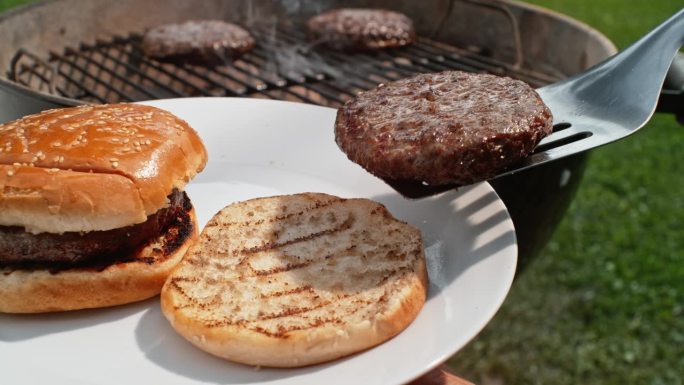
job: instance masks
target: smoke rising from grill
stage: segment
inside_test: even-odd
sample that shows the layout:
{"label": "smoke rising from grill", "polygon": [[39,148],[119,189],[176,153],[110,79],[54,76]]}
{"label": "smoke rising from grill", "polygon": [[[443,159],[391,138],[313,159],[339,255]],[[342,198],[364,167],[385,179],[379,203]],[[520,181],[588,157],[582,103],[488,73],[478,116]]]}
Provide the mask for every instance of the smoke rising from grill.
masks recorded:
{"label": "smoke rising from grill", "polygon": [[263,31],[266,39],[258,43],[265,45],[269,60],[264,70],[273,76],[289,78],[296,77],[315,77],[319,75],[343,81],[344,77],[342,71],[326,63],[324,59],[314,51],[315,42],[302,44],[300,39],[292,39],[282,34],[279,27],[283,25],[290,25],[300,22],[303,15],[315,15],[334,6],[335,2],[328,0],[320,1],[282,0],[278,2],[281,12],[263,11],[256,7],[253,0],[247,1],[245,23],[248,28]]}

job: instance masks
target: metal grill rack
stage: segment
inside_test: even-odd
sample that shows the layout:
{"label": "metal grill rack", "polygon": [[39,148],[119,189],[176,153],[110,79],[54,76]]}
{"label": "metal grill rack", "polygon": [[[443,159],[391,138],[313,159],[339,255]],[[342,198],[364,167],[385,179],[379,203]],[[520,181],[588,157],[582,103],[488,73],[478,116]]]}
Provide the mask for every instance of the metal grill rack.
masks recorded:
{"label": "metal grill rack", "polygon": [[415,45],[371,53],[343,53],[311,45],[304,31],[293,26],[271,26],[251,27],[257,43],[256,48],[239,59],[221,66],[207,67],[193,65],[164,63],[146,57],[140,49],[141,35],[132,34],[67,48],[61,52],[51,51],[46,59],[23,49],[17,52],[11,62],[9,78],[32,89],[88,102],[104,103],[137,101],[164,98],[202,96],[236,96],[288,100],[337,107],[360,91],[372,88],[381,83],[399,79],[419,73],[457,70],[492,73],[521,79],[536,87],[559,80],[558,78],[537,72],[521,69],[514,65],[495,60],[474,52],[420,37]]}

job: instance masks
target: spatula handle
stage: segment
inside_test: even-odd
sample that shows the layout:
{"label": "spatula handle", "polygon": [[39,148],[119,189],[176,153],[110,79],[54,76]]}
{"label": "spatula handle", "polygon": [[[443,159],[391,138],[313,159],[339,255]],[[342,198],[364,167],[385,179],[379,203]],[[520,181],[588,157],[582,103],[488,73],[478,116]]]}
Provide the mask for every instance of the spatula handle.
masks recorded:
{"label": "spatula handle", "polygon": [[443,365],[435,369],[434,369],[421,377],[410,383],[409,385],[472,385],[474,384],[461,378],[450,372],[448,368],[444,365]]}

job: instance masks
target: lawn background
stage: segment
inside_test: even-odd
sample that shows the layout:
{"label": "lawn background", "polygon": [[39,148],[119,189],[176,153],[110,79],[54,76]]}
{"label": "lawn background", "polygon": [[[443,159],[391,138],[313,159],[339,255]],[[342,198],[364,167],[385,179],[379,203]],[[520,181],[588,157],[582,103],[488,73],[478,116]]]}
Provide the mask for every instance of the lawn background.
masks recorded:
{"label": "lawn background", "polygon": [[[677,124],[672,116],[656,116],[644,129],[630,138],[594,151],[577,197],[551,242],[536,260],[519,276],[502,308],[484,331],[462,351],[450,360],[450,365],[461,375],[478,383],[511,384],[684,384],[684,235],[682,231],[684,219],[684,127]],[[619,48],[623,48],[663,20],[684,6],[683,0],[533,0],[529,2],[556,10],[588,23],[609,37]],[[20,0],[0,0],[0,12],[25,1]]]}
{"label": "lawn background", "polygon": [[[594,150],[577,196],[551,242],[541,254],[516,280],[504,305],[482,334],[450,360],[450,365],[460,374],[479,383],[538,384],[682,384],[684,380],[684,183],[684,126],[677,125],[673,116],[657,115],[640,132],[620,142]],[[603,33],[622,49],[684,6],[683,0],[533,0],[532,2],[567,14],[591,25]]]}

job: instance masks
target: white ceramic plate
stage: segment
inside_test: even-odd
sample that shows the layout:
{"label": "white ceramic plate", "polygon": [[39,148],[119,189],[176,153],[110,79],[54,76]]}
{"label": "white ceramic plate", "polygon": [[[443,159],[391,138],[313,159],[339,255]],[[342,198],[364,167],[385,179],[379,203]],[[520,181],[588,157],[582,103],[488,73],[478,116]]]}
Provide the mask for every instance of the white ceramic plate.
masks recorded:
{"label": "white ceramic plate", "polygon": [[448,358],[477,334],[493,316],[503,301],[513,279],[517,257],[517,249],[513,225],[503,204],[488,184],[480,184],[419,201],[406,200],[347,159],[334,142],[332,129],[336,110],[314,106],[275,101],[229,98],[194,98],[157,101],[146,103],[169,110],[186,120],[199,131],[210,154],[209,166],[187,188],[202,227],[214,213],[231,202],[261,196],[310,191],[324,192],[346,197],[367,197],[382,202],[397,216],[419,227],[423,231],[431,283],[427,302],[416,320],[397,337],[371,350],[330,363],[298,369],[257,369],[224,361],[199,351],[175,333],[160,313],[157,299],[120,307],[44,315],[0,315],[0,369],[4,384],[183,384],[206,383],[244,384],[250,383],[291,384],[395,384],[410,381]]}

